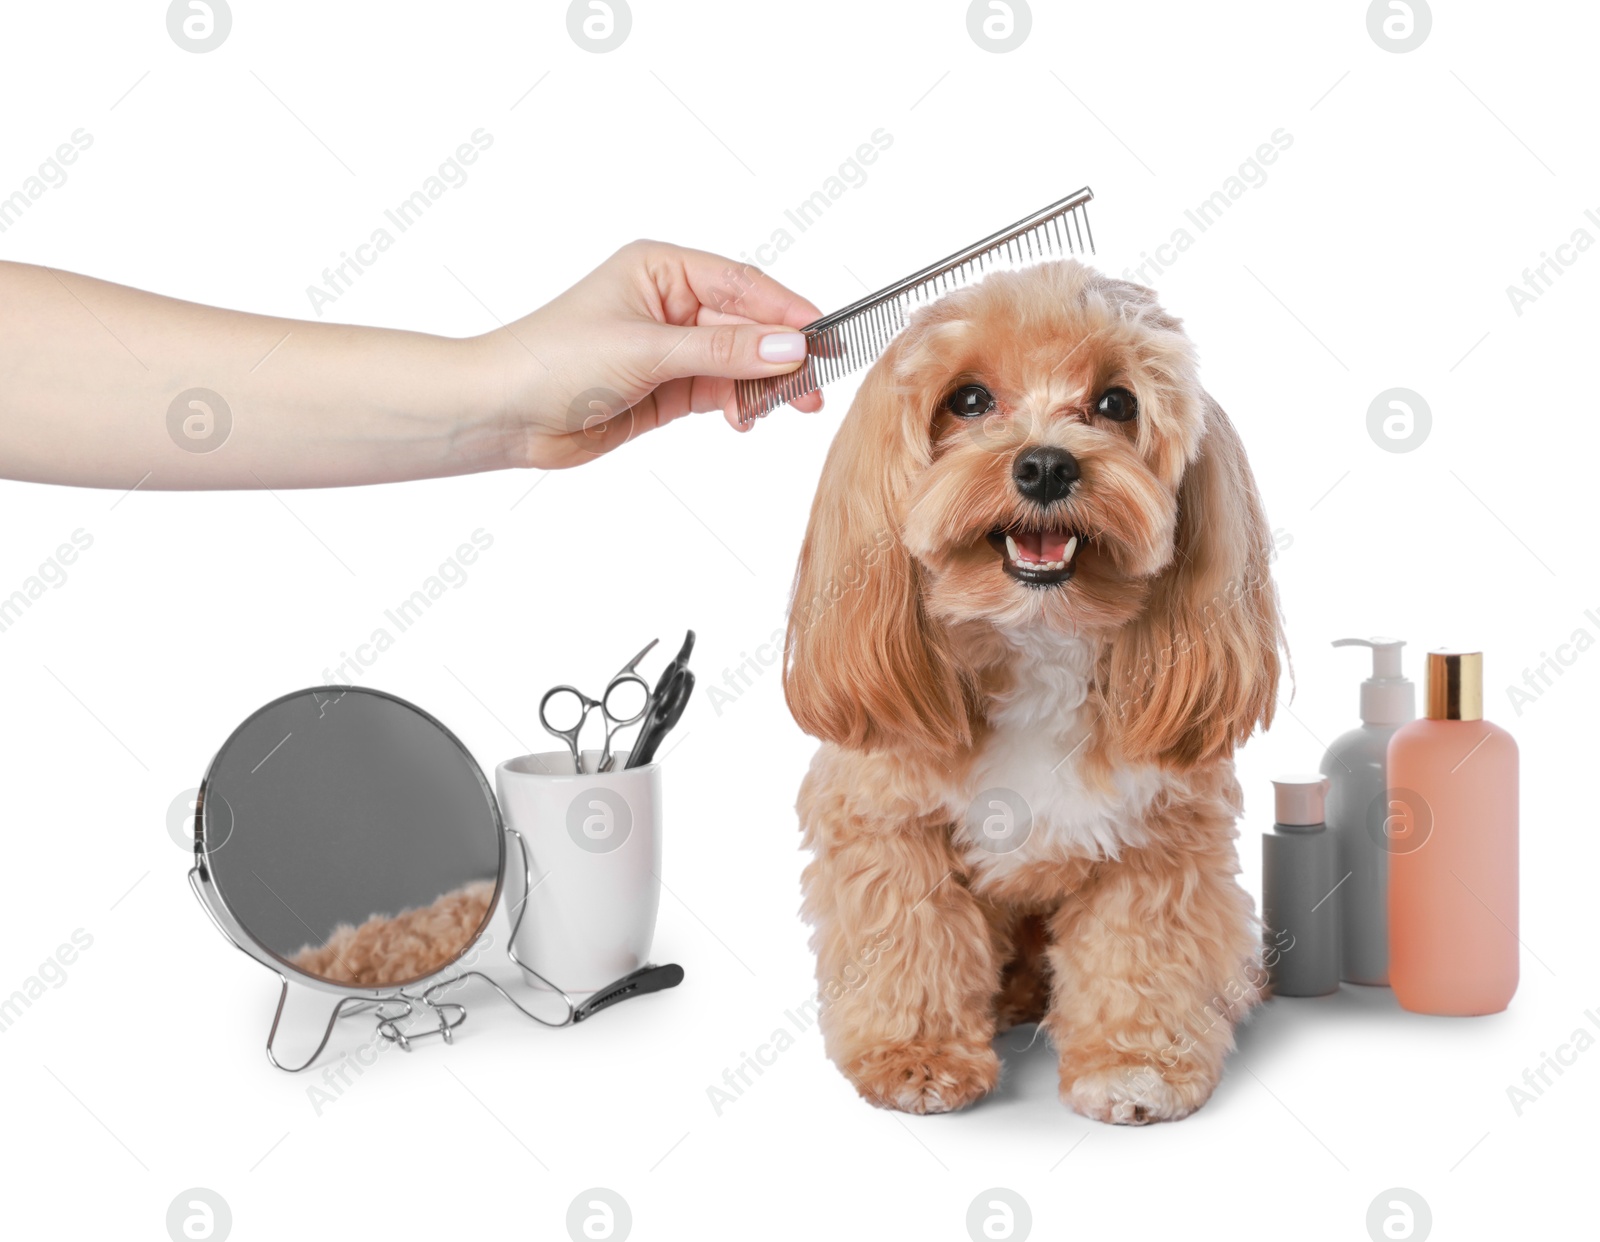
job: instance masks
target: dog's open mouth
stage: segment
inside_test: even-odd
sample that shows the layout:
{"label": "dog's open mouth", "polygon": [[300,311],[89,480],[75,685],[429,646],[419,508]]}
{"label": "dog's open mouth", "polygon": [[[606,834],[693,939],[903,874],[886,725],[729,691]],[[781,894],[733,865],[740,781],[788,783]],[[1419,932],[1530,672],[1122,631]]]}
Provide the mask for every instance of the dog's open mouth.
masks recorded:
{"label": "dog's open mouth", "polygon": [[987,537],[989,542],[1001,556],[1004,573],[1029,586],[1051,586],[1065,582],[1073,576],[1076,558],[1086,538],[1074,532],[1065,530],[1002,530],[991,531]]}

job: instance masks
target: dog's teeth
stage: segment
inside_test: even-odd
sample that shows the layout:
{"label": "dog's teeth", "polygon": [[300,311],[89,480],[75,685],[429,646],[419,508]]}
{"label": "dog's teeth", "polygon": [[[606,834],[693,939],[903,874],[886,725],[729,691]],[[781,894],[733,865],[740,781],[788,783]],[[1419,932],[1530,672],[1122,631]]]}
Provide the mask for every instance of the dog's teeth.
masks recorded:
{"label": "dog's teeth", "polygon": [[1062,563],[1071,562],[1076,549],[1078,540],[1077,536],[1073,535],[1066,544],[1063,552]]}
{"label": "dog's teeth", "polygon": [[1013,537],[1009,533],[1006,536],[1006,543],[1008,555],[1014,563],[1018,563],[1022,560],[1019,550]]}

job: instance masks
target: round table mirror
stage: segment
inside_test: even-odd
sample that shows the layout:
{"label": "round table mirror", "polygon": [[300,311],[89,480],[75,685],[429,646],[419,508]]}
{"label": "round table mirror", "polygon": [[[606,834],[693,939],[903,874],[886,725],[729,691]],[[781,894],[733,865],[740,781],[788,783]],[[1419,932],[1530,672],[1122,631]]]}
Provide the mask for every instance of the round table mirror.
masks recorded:
{"label": "round table mirror", "polygon": [[503,874],[505,843],[498,806],[483,773],[459,740],[432,716],[391,694],[351,687],[320,687],[290,694],[259,709],[239,726],[218,751],[201,786],[196,828],[201,869],[222,908],[212,912],[244,935],[239,946],[271,967],[328,990],[389,992],[434,976],[460,958],[482,934],[494,910]]}

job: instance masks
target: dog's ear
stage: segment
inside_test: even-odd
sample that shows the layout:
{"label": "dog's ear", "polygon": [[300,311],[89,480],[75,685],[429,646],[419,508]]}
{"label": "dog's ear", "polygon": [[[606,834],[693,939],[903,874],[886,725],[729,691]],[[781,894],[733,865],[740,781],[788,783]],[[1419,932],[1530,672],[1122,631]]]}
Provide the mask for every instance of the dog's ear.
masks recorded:
{"label": "dog's ear", "polygon": [[785,696],[796,722],[810,735],[856,750],[905,745],[942,754],[970,743],[971,731],[967,691],[947,648],[943,630],[925,614],[920,567],[903,545],[901,503],[914,472],[931,460],[930,418],[914,382],[897,365],[920,334],[915,327],[899,339],[866,377],[831,446],[814,501],[797,571],[787,631],[784,677]]}
{"label": "dog's ear", "polygon": [[1228,755],[1257,727],[1270,725],[1275,706],[1282,636],[1276,593],[1270,575],[1272,540],[1252,473],[1235,429],[1219,406],[1207,395],[1204,400],[1206,427],[1196,459],[1189,464],[1180,487],[1173,563],[1155,580],[1144,612],[1115,637],[1107,657],[1102,694],[1114,746],[1127,759],[1163,759],[1184,766]]}

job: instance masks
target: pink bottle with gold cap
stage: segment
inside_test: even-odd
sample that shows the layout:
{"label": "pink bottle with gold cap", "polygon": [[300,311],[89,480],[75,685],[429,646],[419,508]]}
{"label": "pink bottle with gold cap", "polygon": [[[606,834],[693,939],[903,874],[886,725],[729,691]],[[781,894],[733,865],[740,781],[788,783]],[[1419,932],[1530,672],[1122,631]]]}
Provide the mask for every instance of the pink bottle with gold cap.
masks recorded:
{"label": "pink bottle with gold cap", "polygon": [[1388,815],[1382,822],[1389,853],[1390,985],[1406,1010],[1437,1015],[1478,1015],[1499,1012],[1508,1006],[1518,984],[1518,748],[1508,732],[1482,718],[1482,652],[1433,651],[1427,654],[1426,716],[1399,728],[1390,740],[1387,759]]}

